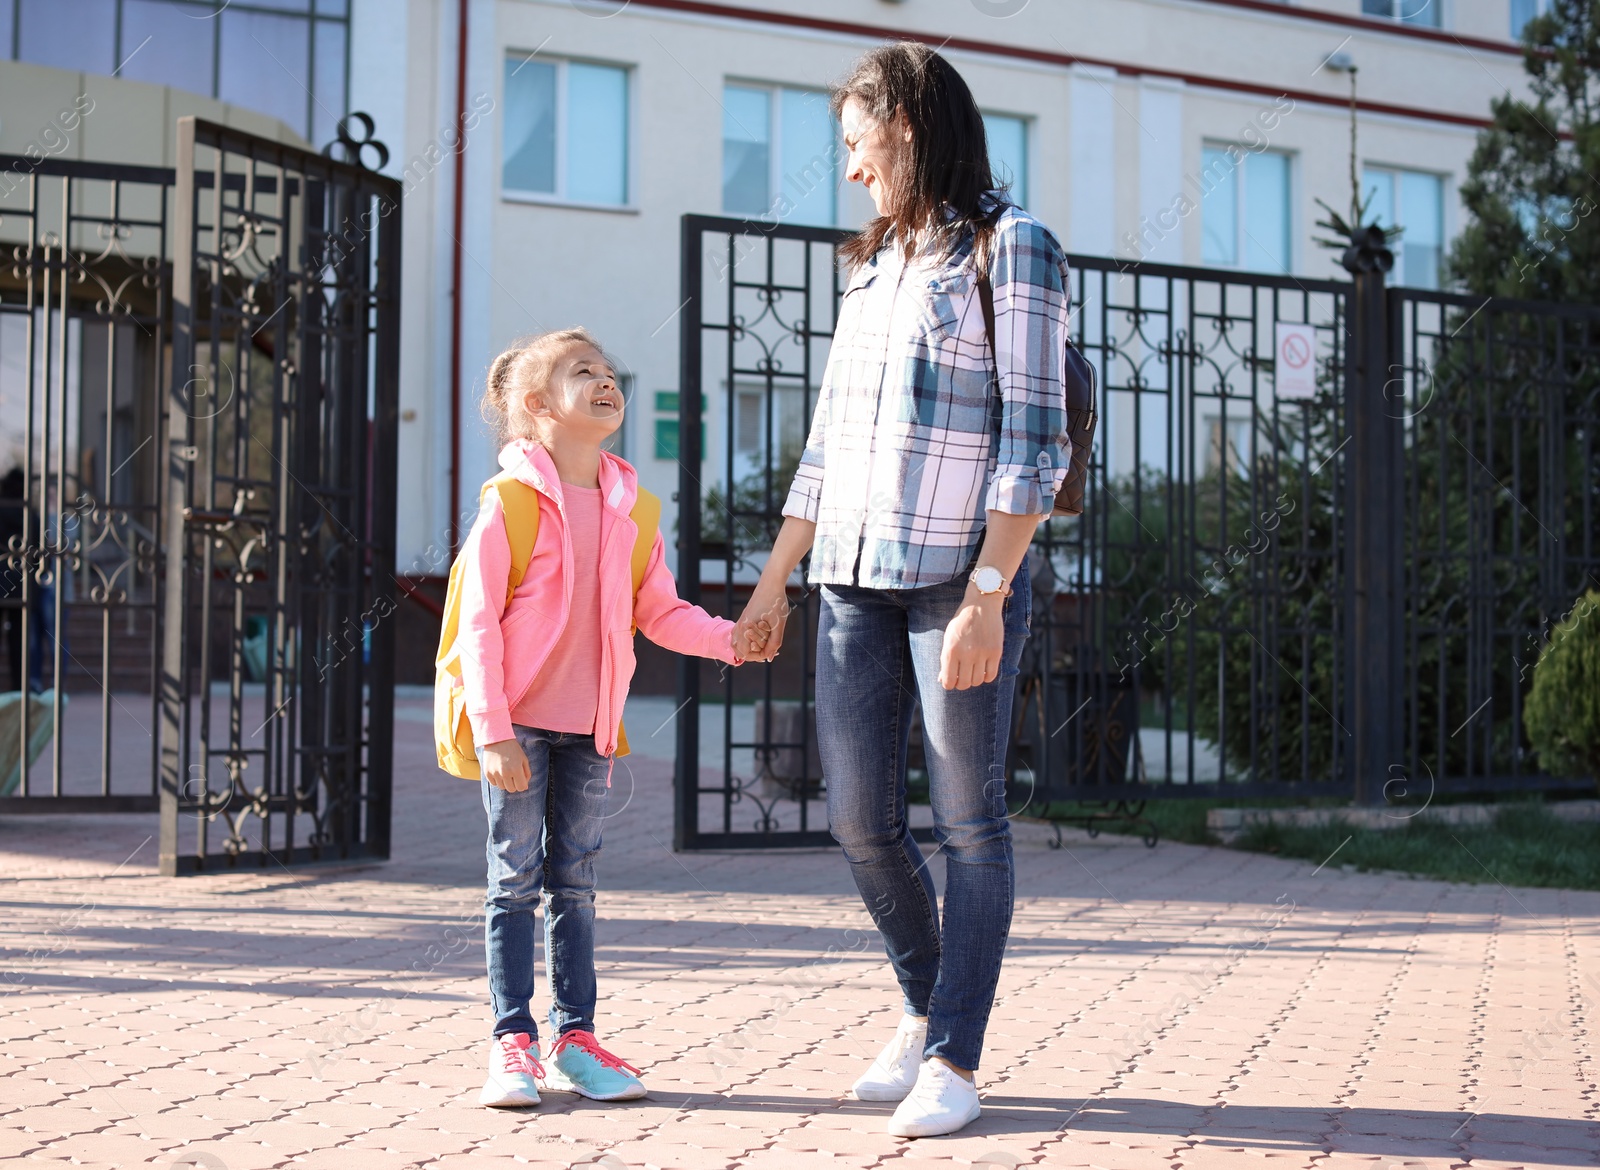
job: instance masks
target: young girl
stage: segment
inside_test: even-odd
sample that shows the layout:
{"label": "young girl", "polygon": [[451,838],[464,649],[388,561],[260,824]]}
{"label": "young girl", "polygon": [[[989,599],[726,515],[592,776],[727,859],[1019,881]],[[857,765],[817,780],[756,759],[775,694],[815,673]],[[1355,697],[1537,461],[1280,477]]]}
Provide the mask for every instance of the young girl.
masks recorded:
{"label": "young girl", "polygon": [[[733,624],[678,599],[659,532],[636,596],[630,563],[638,530],[630,516],[638,491],[635,468],[600,446],[622,423],[624,404],[613,367],[589,333],[576,328],[540,335],[505,352],[492,364],[482,410],[507,440],[500,465],[538,493],[539,524],[527,572],[507,602],[511,558],[502,500],[491,487],[464,546],[459,634],[466,705],[479,761],[488,822],[486,926],[487,970],[495,1020],[481,1104],[494,1107],[537,1105],[541,1086],[604,1101],[646,1096],[636,1068],[604,1049],[595,1037],[594,875],[622,709],[634,667],[631,624],[664,648],[739,665],[732,638]],[[545,949],[554,1040],[543,1065],[530,1003],[534,987],[534,912],[542,893],[545,901]]]}

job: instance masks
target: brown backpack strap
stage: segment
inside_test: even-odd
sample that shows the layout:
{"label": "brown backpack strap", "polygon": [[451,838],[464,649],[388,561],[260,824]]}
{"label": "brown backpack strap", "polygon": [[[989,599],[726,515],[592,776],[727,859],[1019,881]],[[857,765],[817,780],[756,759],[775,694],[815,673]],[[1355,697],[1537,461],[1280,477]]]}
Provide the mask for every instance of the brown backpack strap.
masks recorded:
{"label": "brown backpack strap", "polygon": [[995,314],[992,285],[987,272],[977,278],[977,291],[984,320],[986,334],[998,374],[998,358],[995,343]]}

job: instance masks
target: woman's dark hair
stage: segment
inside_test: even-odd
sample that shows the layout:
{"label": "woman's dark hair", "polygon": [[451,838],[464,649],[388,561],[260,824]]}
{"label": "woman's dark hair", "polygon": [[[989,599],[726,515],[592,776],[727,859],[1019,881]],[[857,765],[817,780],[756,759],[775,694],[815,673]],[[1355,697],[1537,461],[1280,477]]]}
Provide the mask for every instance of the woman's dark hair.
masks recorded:
{"label": "woman's dark hair", "polygon": [[[839,250],[849,264],[859,264],[878,252],[892,232],[905,242],[913,233],[931,229],[933,242],[948,252],[969,229],[976,232],[980,254],[984,253],[999,209],[983,210],[980,197],[993,187],[983,120],[966,83],[948,61],[927,46],[913,42],[895,42],[872,49],[859,60],[848,77],[833,90],[830,105],[836,118],[847,99],[856,98],[869,118],[887,128],[888,147],[894,160],[894,181],[887,213],[871,220]],[[911,131],[910,142],[892,128],[902,112]],[[942,209],[947,206],[953,214],[947,223]]]}

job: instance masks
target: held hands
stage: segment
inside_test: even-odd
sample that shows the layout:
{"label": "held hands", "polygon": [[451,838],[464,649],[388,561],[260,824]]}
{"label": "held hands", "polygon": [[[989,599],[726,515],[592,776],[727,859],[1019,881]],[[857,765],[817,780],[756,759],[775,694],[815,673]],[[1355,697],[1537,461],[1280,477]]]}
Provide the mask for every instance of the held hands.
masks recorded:
{"label": "held hands", "polygon": [[[1004,641],[1003,607],[1005,596],[1001,593],[983,595],[969,585],[967,595],[946,630],[941,654],[940,683],[946,690],[963,690],[993,682],[998,676]],[[786,592],[765,589],[759,584],[731,633],[735,653],[747,661],[773,661],[781,646],[789,608]]]}
{"label": "held hands", "polygon": [[525,753],[516,739],[512,738],[485,745],[482,750],[482,769],[484,777],[493,785],[508,792],[521,792],[528,789],[531,777],[530,767]]}
{"label": "held hands", "polygon": [[945,690],[964,690],[994,681],[998,676],[1004,641],[1003,608],[1005,593],[982,594],[969,584],[966,596],[946,629],[941,653],[939,683]]}
{"label": "held hands", "polygon": [[[730,633],[730,642],[735,656],[744,661],[770,661],[767,650],[771,635],[771,626],[764,618],[752,625],[736,625]],[[775,658],[776,652],[775,648],[770,656]]]}
{"label": "held hands", "polygon": [[733,631],[734,652],[747,661],[769,662],[776,658],[782,642],[789,606],[786,592],[782,590],[769,590],[758,584]]}

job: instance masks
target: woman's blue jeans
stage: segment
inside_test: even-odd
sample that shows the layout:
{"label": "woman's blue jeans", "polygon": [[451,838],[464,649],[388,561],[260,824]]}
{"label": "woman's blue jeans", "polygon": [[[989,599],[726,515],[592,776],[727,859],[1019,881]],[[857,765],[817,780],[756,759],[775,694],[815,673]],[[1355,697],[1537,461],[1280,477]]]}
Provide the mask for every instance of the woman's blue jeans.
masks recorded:
{"label": "woman's blue jeans", "polygon": [[[1014,686],[1031,616],[1030,585],[1024,564],[1004,605],[1004,645],[997,680],[968,690],[945,690],[938,681],[943,635],[965,596],[967,578],[916,589],[892,590],[835,585],[823,586],[815,682],[818,742],[832,834],[839,841],[904,992],[906,1011],[929,1020],[924,1057],[938,1056],[963,1069],[977,1069],[1009,930],[1014,892],[1012,844],[1006,799],[1006,764]],[[906,753],[914,704],[920,701],[936,841],[946,863],[944,922],[941,933],[935,888],[926,862],[912,837],[906,813]]]}
{"label": "woman's blue jeans", "polygon": [[529,761],[531,777],[527,790],[511,793],[481,780],[482,796],[488,819],[486,925],[486,956],[496,1035],[524,1032],[538,1037],[530,1006],[535,984],[535,910],[543,897],[545,905],[545,957],[551,996],[550,1025],[556,1035],[573,1030],[593,1031],[597,995],[594,956],[595,860],[599,852],[607,805],[610,760],[596,751],[592,736],[553,732],[517,725],[513,732]]}

